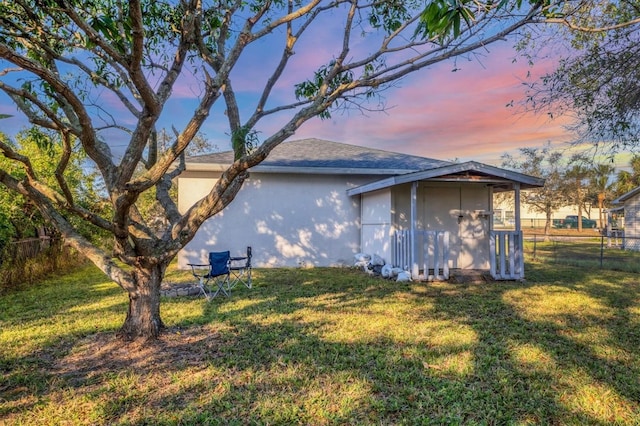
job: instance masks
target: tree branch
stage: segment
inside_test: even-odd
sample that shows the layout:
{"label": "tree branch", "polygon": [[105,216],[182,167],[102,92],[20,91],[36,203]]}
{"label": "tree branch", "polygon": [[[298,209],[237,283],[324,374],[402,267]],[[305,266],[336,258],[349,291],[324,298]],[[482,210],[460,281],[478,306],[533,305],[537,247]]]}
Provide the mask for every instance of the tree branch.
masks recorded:
{"label": "tree branch", "polygon": [[69,104],[78,120],[78,124],[83,131],[78,135],[90,158],[94,160],[105,176],[110,176],[113,171],[113,165],[110,156],[102,149],[96,149],[100,144],[96,141],[93,127],[91,119],[82,102],[73,91],[62,81],[50,71],[24,56],[20,55],[4,43],[0,43],[0,57],[34,74],[51,85],[57,94]]}
{"label": "tree branch", "polygon": [[[205,92],[205,97],[188,125],[183,137],[175,147],[164,154],[160,160],[144,175],[127,184],[127,191],[142,192],[155,184],[185,148],[198,131],[204,120],[208,115],[211,107],[217,97]],[[145,113],[139,120],[137,128],[132,135],[130,144],[123,158],[120,168],[121,172],[118,179],[119,185],[123,185],[130,180],[141,157],[145,145],[149,138],[158,116],[145,108]],[[165,103],[171,93],[173,87],[183,67],[189,47],[193,44],[195,25],[195,10],[185,11],[180,42],[176,51],[172,65],[159,87],[158,99],[161,105]]]}
{"label": "tree branch", "polygon": [[568,28],[571,30],[576,31],[587,33],[600,33],[607,32],[620,29],[627,27],[633,26],[640,23],[640,18],[633,19],[625,22],[599,27],[592,28],[579,25],[572,23],[569,18],[544,18],[546,19],[536,20],[537,23],[559,24]]}
{"label": "tree branch", "polygon": [[80,235],[66,219],[56,211],[46,198],[29,186],[17,180],[3,170],[0,170],[0,182],[8,188],[25,196],[33,201],[40,211],[50,222],[55,224],[57,229],[65,239],[65,243],[71,246],[81,253],[91,261],[108,276],[126,291],[132,291],[135,289],[133,284],[131,275],[118,266],[110,257],[107,253],[97,247]]}
{"label": "tree branch", "polygon": [[19,162],[21,163],[23,167],[28,178],[32,180],[36,180],[37,176],[29,158],[17,152],[9,145],[5,143],[0,139],[0,150],[5,157]]}

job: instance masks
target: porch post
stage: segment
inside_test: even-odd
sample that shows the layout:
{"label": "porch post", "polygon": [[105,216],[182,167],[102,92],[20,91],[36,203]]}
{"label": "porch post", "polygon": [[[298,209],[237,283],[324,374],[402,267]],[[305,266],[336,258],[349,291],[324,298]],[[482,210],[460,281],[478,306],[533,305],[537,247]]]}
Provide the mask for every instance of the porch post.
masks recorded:
{"label": "porch post", "polygon": [[521,197],[520,188],[520,184],[518,183],[514,183],[515,199],[515,208],[514,206],[515,214],[515,230],[518,232],[522,231],[521,230],[521,223],[520,202],[521,204],[520,195]]}
{"label": "porch post", "polygon": [[[524,241],[521,226],[521,192],[520,183],[514,183],[515,199],[515,224],[516,228],[515,243],[515,261],[517,264],[515,274],[519,280],[524,278]],[[511,271],[513,275],[515,271]]]}
{"label": "porch post", "polygon": [[412,183],[411,190],[410,223],[410,230],[411,252],[410,258],[411,270],[411,275],[412,279],[419,279],[419,271],[417,250],[416,237],[417,208],[417,192],[418,182],[414,181]]}

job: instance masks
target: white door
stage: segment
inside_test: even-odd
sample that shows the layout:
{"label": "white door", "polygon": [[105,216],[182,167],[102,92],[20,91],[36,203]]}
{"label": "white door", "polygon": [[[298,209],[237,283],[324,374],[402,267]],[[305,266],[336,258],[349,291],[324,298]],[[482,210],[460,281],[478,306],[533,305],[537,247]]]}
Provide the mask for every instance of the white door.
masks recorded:
{"label": "white door", "polygon": [[459,263],[461,268],[470,269],[489,269],[489,224],[490,216],[485,214],[489,208],[489,196],[488,189],[483,186],[477,185],[472,186],[461,186],[460,191],[461,218],[459,226],[460,246]]}
{"label": "white door", "polygon": [[458,215],[460,200],[460,191],[458,186],[445,185],[443,186],[430,186],[425,186],[422,193],[423,209],[421,217],[426,230],[435,230],[449,231],[450,239],[449,268],[460,268],[459,263],[460,245]]}
{"label": "white door", "polygon": [[483,214],[489,209],[489,193],[486,187],[478,185],[434,184],[423,187],[422,195],[423,203],[423,211],[422,216],[425,229],[430,230],[442,230],[450,232],[450,267],[466,269],[489,269],[489,216]]}

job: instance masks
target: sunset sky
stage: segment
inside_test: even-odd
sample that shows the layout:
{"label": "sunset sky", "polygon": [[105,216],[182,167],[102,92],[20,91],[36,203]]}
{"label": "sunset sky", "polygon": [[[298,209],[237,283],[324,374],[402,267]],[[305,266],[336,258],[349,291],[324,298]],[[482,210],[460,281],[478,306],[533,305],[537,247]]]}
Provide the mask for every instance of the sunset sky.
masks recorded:
{"label": "sunset sky", "polygon": [[525,83],[528,72],[541,74],[550,69],[548,64],[539,64],[531,68],[523,58],[514,63],[515,51],[505,45],[475,61],[459,60],[455,65],[458,71],[452,72],[454,63],[442,63],[432,69],[419,72],[402,81],[401,87],[386,95],[389,111],[370,113],[365,116],[354,111],[348,116],[337,114],[330,120],[313,120],[297,133],[295,137],[316,137],[440,159],[473,160],[496,164],[504,152],[515,152],[518,148],[541,146],[548,142],[560,146],[571,140],[571,136],[563,127],[560,121],[551,121],[547,117],[525,112],[521,104],[525,96]]}
{"label": "sunset sky", "polygon": [[[491,164],[499,164],[501,155],[507,152],[515,152],[522,147],[537,147],[549,142],[560,147],[572,139],[559,121],[551,121],[546,117],[523,112],[522,101],[525,97],[524,82],[529,74],[539,76],[552,70],[553,62],[541,60],[532,67],[521,56],[514,61],[517,55],[511,43],[491,45],[490,51],[484,52],[473,59],[461,58],[421,70],[400,81],[394,89],[384,92],[387,108],[384,112],[364,112],[352,110],[347,113],[336,112],[327,120],[313,119],[303,125],[291,139],[318,138],[445,160],[474,160]],[[261,81],[256,70],[234,81],[234,89],[248,92],[261,89],[257,82]],[[217,123],[211,121],[204,130],[223,149],[230,149],[226,136],[216,129]],[[294,75],[285,76],[279,84],[279,90],[291,94],[294,83],[300,83],[300,77],[295,75],[296,62],[294,62]],[[298,63],[308,65],[318,54],[318,47],[296,53]],[[259,125],[259,137],[266,138],[277,128],[270,128],[268,121]],[[255,69],[254,63],[248,63],[244,69]]]}
{"label": "sunset sky", "polygon": [[[562,149],[575,137],[564,128],[562,119],[551,120],[545,115],[540,116],[525,112],[522,103],[526,96],[525,84],[553,70],[556,55],[561,48],[559,44],[540,42],[549,58],[536,60],[533,67],[513,49],[514,38],[488,45],[485,50],[475,52],[467,57],[459,57],[410,74],[393,88],[384,92],[387,110],[380,112],[351,110],[347,113],[336,112],[327,120],[313,119],[304,124],[291,139],[317,138],[445,160],[474,160],[498,166],[504,153],[517,154],[518,148],[540,147],[547,143]],[[336,56],[341,51],[344,23],[337,14],[330,14],[304,39],[300,39],[282,77],[275,86],[267,109],[296,101],[294,94],[294,85],[313,76],[313,72]],[[280,28],[268,36],[249,45],[232,73],[232,82],[244,120],[248,119],[267,80],[277,65],[285,40],[284,29]],[[203,90],[201,71],[197,76],[184,72],[156,127],[160,129],[182,129],[193,114]],[[136,119],[127,112],[114,94],[100,87],[91,93],[94,102],[100,106],[99,116],[108,119],[115,116],[122,127],[134,129]],[[220,100],[203,126],[202,134],[221,150],[230,149],[228,124],[222,100]],[[10,135],[27,126],[27,121],[17,113],[14,104],[0,93],[0,114],[14,114],[12,118],[0,121],[0,130]],[[278,130],[291,114],[290,110],[283,116],[270,116],[260,122],[256,128],[258,139],[264,140]],[[357,59],[361,53],[379,48],[375,36],[354,36],[348,53]],[[104,132],[100,134],[110,145],[115,156],[121,156],[130,136],[121,130]],[[104,126],[105,122],[97,120],[94,127]],[[17,75],[12,78],[30,78]]]}
{"label": "sunset sky", "polygon": [[[472,60],[464,59],[439,64],[434,67],[413,74],[398,83],[398,87],[384,93],[387,105],[386,112],[363,112],[335,113],[329,120],[311,119],[291,139],[314,137],[386,150],[446,160],[472,160],[499,165],[501,155],[507,152],[515,153],[518,148],[543,146],[547,141],[559,146],[572,139],[559,122],[529,113],[523,113],[520,104],[525,95],[524,83],[528,74],[539,75],[550,70],[551,62],[539,62],[532,69],[522,57],[515,61],[516,53],[509,43],[502,43]],[[193,112],[199,89],[187,79],[173,91],[178,100],[166,106],[163,121],[158,127],[169,129],[173,126],[179,129]],[[248,58],[233,83],[241,101],[245,95],[258,93],[263,88],[259,78],[260,64],[268,62],[267,49]],[[277,89],[291,97],[294,84],[301,81],[295,69],[308,68],[315,58],[326,56],[320,43],[299,51],[292,62],[292,71],[282,79]],[[221,150],[230,149],[226,119],[221,115],[221,106],[203,128],[203,133]],[[2,122],[4,132],[12,134],[27,124],[23,118],[15,117]],[[259,137],[264,139],[277,129],[275,120],[267,120],[258,127]],[[117,114],[116,98],[106,93],[99,100],[111,114]],[[0,113],[15,114],[15,109],[8,99],[4,98],[0,104]],[[112,146],[115,152],[127,142],[121,134],[113,139]]]}

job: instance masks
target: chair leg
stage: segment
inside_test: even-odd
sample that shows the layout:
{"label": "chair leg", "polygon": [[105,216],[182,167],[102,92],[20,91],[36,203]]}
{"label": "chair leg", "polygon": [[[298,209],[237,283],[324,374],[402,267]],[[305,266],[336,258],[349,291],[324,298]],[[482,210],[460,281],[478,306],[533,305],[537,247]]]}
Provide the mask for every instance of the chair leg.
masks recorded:
{"label": "chair leg", "polygon": [[251,268],[248,268],[247,271],[246,276],[247,274],[247,278],[246,282],[243,281],[247,288],[251,289],[252,287],[252,283]]}
{"label": "chair leg", "polygon": [[246,287],[250,289],[252,288],[251,273],[251,268],[243,268],[241,269],[233,269],[232,272],[233,275],[232,280],[230,287],[233,288],[236,286],[238,282],[242,282]]}
{"label": "chair leg", "polygon": [[213,294],[212,298],[216,297],[221,291],[225,296],[230,297],[231,292],[231,288],[229,286],[230,281],[228,277],[226,275],[224,279],[216,279],[217,288],[214,294]]}
{"label": "chair leg", "polygon": [[206,282],[204,278],[205,277],[199,277],[199,283],[198,285],[200,290],[200,294],[204,295],[207,301],[210,301],[216,295],[212,296],[211,295],[211,294],[207,292],[206,286]]}

